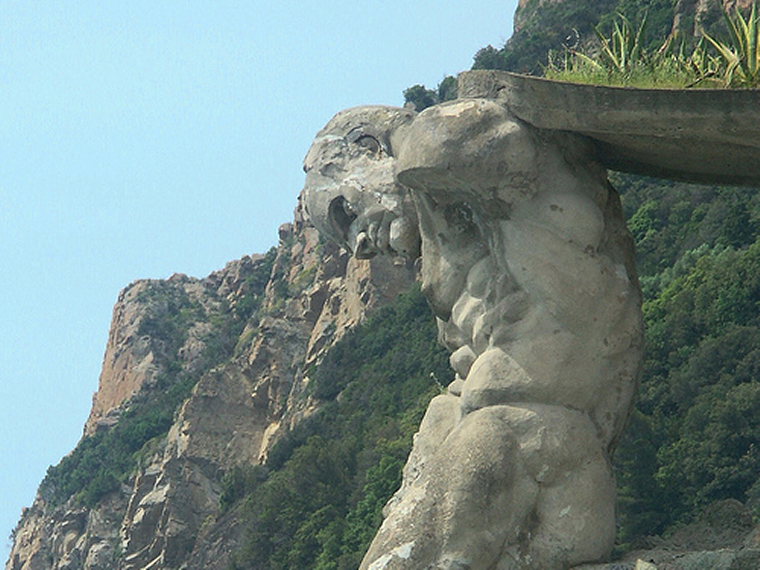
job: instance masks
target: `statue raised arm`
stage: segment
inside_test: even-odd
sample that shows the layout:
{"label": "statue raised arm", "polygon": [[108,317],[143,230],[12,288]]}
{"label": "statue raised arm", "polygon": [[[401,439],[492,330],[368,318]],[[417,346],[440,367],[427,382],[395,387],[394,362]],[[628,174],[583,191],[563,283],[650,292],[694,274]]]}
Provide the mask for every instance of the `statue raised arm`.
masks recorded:
{"label": "statue raised arm", "polygon": [[608,557],[614,538],[614,483],[609,457],[630,413],[642,351],[641,299],[634,267],[632,240],[626,230],[618,197],[583,137],[537,130],[512,117],[504,107],[489,99],[463,99],[433,107],[417,115],[407,110],[382,107],[355,108],[338,114],[319,134],[306,159],[305,205],[316,226],[363,258],[379,253],[412,258],[421,253],[421,285],[438,320],[441,339],[450,350],[455,377],[446,394],[433,398],[420,427],[399,490],[386,507],[384,520],[361,566],[370,569],[559,569]]}

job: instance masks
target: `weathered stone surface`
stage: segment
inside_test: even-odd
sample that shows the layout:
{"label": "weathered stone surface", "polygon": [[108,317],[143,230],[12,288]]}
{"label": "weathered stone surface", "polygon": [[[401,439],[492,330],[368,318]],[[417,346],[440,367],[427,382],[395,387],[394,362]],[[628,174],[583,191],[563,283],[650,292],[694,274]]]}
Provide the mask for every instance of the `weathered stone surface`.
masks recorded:
{"label": "weathered stone surface", "polygon": [[[338,243],[346,243],[357,258],[369,258],[379,253],[416,258],[420,249],[415,213],[409,196],[399,189],[393,173],[393,135],[414,117],[411,111],[369,106],[357,113],[350,111],[338,114],[317,136],[304,162],[311,191],[305,195],[306,211],[330,213],[321,230]],[[333,187],[335,178],[341,179],[340,192]]]}
{"label": "weathered stone surface", "polygon": [[113,312],[112,323],[100,378],[100,387],[93,397],[93,403],[89,418],[85,426],[85,434],[92,434],[101,426],[105,427],[116,422],[118,418],[115,413],[124,402],[138,392],[144,384],[148,383],[156,376],[158,369],[154,362],[155,356],[148,337],[139,334],[140,324],[145,314],[145,305],[138,301],[141,293],[149,287],[149,281],[135,283],[120,294]]}
{"label": "weathered stone surface", "polygon": [[119,539],[118,535],[122,512],[126,505],[122,496],[114,495],[101,502],[97,510],[90,510],[70,504],[55,508],[48,506],[42,498],[38,497],[34,505],[23,513],[21,522],[16,530],[14,543],[6,568],[10,570],[48,570],[52,568],[74,570],[85,568],[89,570],[103,570],[113,568],[114,561]]}
{"label": "weathered stone surface", "polygon": [[[417,434],[400,489],[386,507],[384,522],[361,565],[368,569],[468,568],[477,569],[559,569],[609,556],[614,536],[614,484],[608,458],[630,411],[641,354],[642,332],[639,289],[633,265],[633,247],[622,217],[619,201],[585,138],[536,130],[513,116],[502,104],[487,99],[464,99],[430,108],[415,117],[406,110],[371,107],[340,112],[319,134],[306,160],[305,206],[317,226],[360,256],[378,253],[399,254],[377,222],[403,218],[420,227],[422,287],[439,321],[440,338],[453,351],[451,362],[457,376],[448,393],[433,400]],[[359,143],[371,132],[377,145]],[[405,206],[383,212],[384,204]]]}

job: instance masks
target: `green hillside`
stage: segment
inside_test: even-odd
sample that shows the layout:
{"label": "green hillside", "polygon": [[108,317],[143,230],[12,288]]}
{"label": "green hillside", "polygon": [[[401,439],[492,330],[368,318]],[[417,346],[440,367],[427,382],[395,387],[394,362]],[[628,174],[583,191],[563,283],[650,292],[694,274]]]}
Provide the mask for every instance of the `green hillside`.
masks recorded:
{"label": "green hillside", "polygon": [[760,294],[760,197],[756,189],[696,186],[627,176],[612,176],[621,193],[630,228],[636,240],[639,270],[645,299],[646,354],[637,409],[615,459],[620,490],[621,540],[628,541],[642,535],[659,533],[672,523],[687,521],[712,500],[734,498],[757,507],[760,496]]}
{"label": "green hillside", "polygon": [[438,379],[446,383],[451,377],[447,354],[437,343],[435,323],[423,295],[415,288],[378,312],[336,344],[312,373],[313,394],[324,403],[319,412],[303,423],[273,448],[266,466],[235,471],[225,480],[224,509],[235,508],[247,528],[243,547],[234,558],[234,569],[288,569],[355,570],[382,520],[381,509],[400,484],[402,470],[415,432],[430,399],[443,389]]}

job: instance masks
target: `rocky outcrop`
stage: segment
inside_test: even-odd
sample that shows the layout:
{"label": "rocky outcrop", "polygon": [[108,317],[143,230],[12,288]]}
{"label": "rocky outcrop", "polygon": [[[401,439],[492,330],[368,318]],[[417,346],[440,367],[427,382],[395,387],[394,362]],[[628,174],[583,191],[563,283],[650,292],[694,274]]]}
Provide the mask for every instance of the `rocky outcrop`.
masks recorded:
{"label": "rocky outcrop", "polygon": [[192,567],[225,568],[237,534],[235,521],[220,516],[219,500],[223,475],[236,466],[260,463],[281,434],[315,411],[319,405],[309,397],[307,369],[349,329],[363,320],[369,310],[392,299],[412,284],[415,271],[408,265],[383,258],[370,261],[353,259],[335,246],[323,242],[297,209],[295,222],[281,226],[279,247],[265,256],[245,257],[200,280],[177,274],[166,280],[146,280],[133,283],[120,294],[115,309],[98,390],[84,436],[107,433],[141,404],[164,396],[170,378],[196,379],[191,395],[182,403],[167,434],[151,441],[141,450],[141,463],[116,492],[111,492],[88,509],[76,495],[62,502],[53,498],[55,490],[43,486],[33,506],[25,511],[14,535],[15,541],[6,570],[183,568]]}
{"label": "rocky outcrop", "polygon": [[[245,277],[263,263],[263,255],[254,255],[229,263],[226,268],[201,281],[178,273],[165,280],[141,280],[133,283],[121,292],[115,305],[98,388],[93,397],[93,405],[84,429],[85,437],[115,424],[125,404],[144,389],[150,389],[171,364],[178,364],[183,370],[192,373],[202,370],[207,363],[204,353],[214,320],[218,320],[234,301],[246,294]],[[157,331],[160,322],[174,320],[171,331]]]}

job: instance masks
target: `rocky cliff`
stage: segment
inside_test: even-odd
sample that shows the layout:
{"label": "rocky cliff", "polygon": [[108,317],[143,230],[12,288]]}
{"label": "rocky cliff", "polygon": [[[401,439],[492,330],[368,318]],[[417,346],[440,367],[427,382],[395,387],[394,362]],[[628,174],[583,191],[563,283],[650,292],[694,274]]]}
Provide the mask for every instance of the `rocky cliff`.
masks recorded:
{"label": "rocky cliff", "polygon": [[[384,258],[368,261],[351,259],[335,246],[324,243],[297,210],[295,222],[281,226],[279,246],[265,255],[245,257],[202,279],[175,274],[167,280],[138,280],[120,293],[114,311],[100,382],[79,448],[49,472],[32,507],[26,509],[14,534],[14,546],[6,570],[215,567],[226,568],[228,555],[235,546],[235,519],[219,517],[223,477],[237,466],[260,464],[282,433],[313,413],[320,403],[309,394],[309,368],[349,329],[364,319],[368,311],[391,300],[413,283],[413,268]],[[117,458],[112,449],[123,448]]]}

